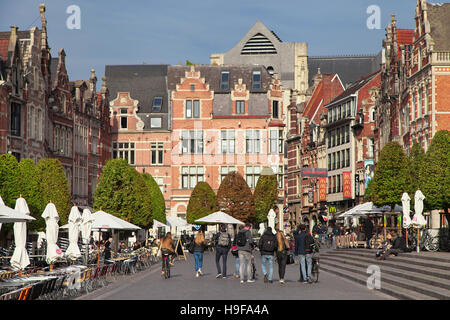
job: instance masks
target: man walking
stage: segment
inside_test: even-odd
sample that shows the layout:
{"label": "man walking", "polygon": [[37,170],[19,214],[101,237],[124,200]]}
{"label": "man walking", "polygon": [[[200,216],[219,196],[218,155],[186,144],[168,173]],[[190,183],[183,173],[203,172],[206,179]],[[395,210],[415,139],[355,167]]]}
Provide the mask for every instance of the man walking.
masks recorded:
{"label": "man walking", "polygon": [[[215,236],[216,252],[216,262],[217,272],[216,278],[226,278],[227,274],[227,258],[228,252],[231,247],[231,236],[227,232],[225,225],[220,225],[220,232]],[[223,272],[222,274],[220,263],[221,257],[223,264]]]}
{"label": "man walking", "polygon": [[236,236],[236,240],[240,265],[239,273],[240,277],[240,283],[244,283],[245,276],[244,271],[246,268],[247,272],[247,282],[250,283],[256,281],[251,278],[252,272],[251,260],[252,258],[252,246],[254,241],[252,237],[250,229],[251,229],[251,224],[247,223],[244,228],[240,230]]}
{"label": "man walking", "polygon": [[[261,237],[258,244],[259,249],[261,254],[262,262],[262,269],[264,276],[264,283],[270,282],[268,283],[273,283],[273,263],[274,253],[276,250],[277,244],[277,240],[275,236],[272,231],[272,228],[269,226],[265,231]],[[266,265],[268,265],[268,271],[267,273]]]}
{"label": "man walking", "polygon": [[302,281],[303,283],[312,282],[310,277],[312,268],[312,251],[310,247],[311,244],[314,243],[314,240],[310,234],[306,232],[306,226],[302,224],[299,227],[299,231],[295,237],[295,253],[299,256],[300,270],[300,277],[299,282]]}

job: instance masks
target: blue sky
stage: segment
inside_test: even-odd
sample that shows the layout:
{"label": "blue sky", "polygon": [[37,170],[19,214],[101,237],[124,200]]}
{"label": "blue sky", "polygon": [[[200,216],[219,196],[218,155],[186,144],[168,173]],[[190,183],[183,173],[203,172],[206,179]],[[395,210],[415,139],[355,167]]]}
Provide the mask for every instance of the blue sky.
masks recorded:
{"label": "blue sky", "polygon": [[[391,13],[396,14],[398,28],[413,28],[416,0],[308,0],[228,0],[224,1],[212,0],[132,0],[124,1],[110,0],[18,0],[14,1],[0,0],[0,31],[8,31],[10,25],[18,25],[20,30],[26,30],[33,26],[41,27],[39,16],[39,3],[45,3],[48,28],[49,43],[52,49],[52,56],[57,57],[58,50],[63,47],[66,52],[66,63],[69,73],[70,80],[88,79],[92,68],[95,68],[99,82],[104,73],[105,65],[116,64],[140,64],[144,62],[151,64],[176,64],[188,60],[195,63],[209,64],[209,54],[226,52],[236,45],[257,20],[261,20],[268,28],[274,31],[284,42],[308,42],[309,56],[360,54],[372,54],[380,51],[386,28],[391,19]],[[69,30],[65,24],[70,15],[65,10],[71,5],[79,6],[81,13],[81,29]],[[366,11],[371,4],[380,7],[381,29],[368,29],[366,23],[369,16]]]}

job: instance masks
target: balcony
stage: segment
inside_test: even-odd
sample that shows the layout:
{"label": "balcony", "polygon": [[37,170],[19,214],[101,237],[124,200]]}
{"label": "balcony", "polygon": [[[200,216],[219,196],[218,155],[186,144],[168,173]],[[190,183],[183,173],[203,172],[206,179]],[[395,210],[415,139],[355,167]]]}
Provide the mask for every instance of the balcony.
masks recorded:
{"label": "balcony", "polygon": [[450,65],[450,52],[433,52],[432,55],[432,63],[435,64],[439,64]]}

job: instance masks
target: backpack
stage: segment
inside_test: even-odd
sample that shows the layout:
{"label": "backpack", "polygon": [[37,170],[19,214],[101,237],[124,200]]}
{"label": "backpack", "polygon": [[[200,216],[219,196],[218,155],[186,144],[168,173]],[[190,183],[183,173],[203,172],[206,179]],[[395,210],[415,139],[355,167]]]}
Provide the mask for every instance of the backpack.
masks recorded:
{"label": "backpack", "polygon": [[230,243],[230,241],[228,233],[224,232],[221,232],[218,238],[218,240],[217,245],[223,247],[228,247]]}
{"label": "backpack", "polygon": [[275,251],[276,247],[276,238],[274,237],[268,238],[270,237],[264,237],[262,242],[261,251],[270,252],[271,252]]}
{"label": "backpack", "polygon": [[244,232],[239,232],[237,235],[237,242],[236,242],[238,246],[242,247],[246,245],[247,240],[246,233]]}

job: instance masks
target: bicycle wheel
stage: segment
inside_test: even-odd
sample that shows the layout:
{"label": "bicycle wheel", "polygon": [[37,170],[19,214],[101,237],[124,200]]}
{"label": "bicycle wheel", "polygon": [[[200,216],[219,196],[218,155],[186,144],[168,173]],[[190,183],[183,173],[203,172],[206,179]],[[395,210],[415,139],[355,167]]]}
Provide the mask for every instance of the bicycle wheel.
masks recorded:
{"label": "bicycle wheel", "polygon": [[425,236],[424,245],[425,249],[428,251],[434,252],[438,250],[439,248],[439,240],[435,238],[428,234]]}
{"label": "bicycle wheel", "polygon": [[165,279],[169,278],[170,276],[170,267],[168,259],[166,259],[165,262]]}

